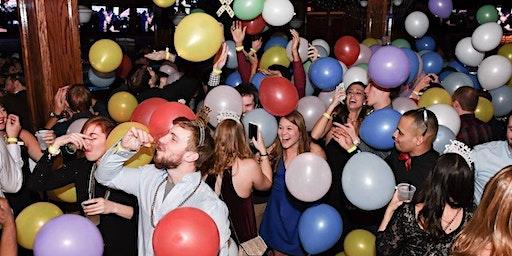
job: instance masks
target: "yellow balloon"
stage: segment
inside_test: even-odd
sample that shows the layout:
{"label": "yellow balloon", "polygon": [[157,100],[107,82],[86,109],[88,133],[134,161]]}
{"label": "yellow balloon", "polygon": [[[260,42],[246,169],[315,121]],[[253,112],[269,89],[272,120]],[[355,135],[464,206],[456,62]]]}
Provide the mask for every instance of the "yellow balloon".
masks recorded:
{"label": "yellow balloon", "polygon": [[376,238],[373,234],[368,231],[360,229],[358,229],[350,232],[346,237],[344,241],[344,253],[348,256],[376,256],[376,251],[375,242]]}
{"label": "yellow balloon", "polygon": [[339,252],[341,253],[338,253],[334,256],[346,256],[344,252]]}
{"label": "yellow balloon", "polygon": [[218,21],[211,16],[205,13],[194,13],[186,16],[178,25],[175,32],[174,37],[175,48],[178,55],[184,59],[195,62],[198,62],[206,60],[214,56],[220,48],[224,40],[223,29]]}
{"label": "yellow balloon", "polygon": [[133,112],[138,104],[137,99],[131,94],[127,92],[117,92],[109,99],[108,104],[108,111],[110,115],[115,121],[120,123],[124,122],[129,121]]}
{"label": "yellow balloon", "polygon": [[476,118],[484,122],[489,122],[492,118],[494,114],[494,111],[492,103],[487,99],[483,97],[479,97],[477,108],[476,107],[475,114]]}
{"label": "yellow balloon", "polygon": [[362,41],[362,44],[367,45],[365,46],[370,47],[377,44],[380,44],[379,40],[374,38],[367,38]]}
{"label": "yellow balloon", "polygon": [[38,202],[29,206],[22,210],[15,220],[17,233],[17,240],[19,244],[23,247],[27,249],[32,249],[36,235],[42,226],[52,219],[59,216],[63,214],[60,208],[53,204],[46,202]]}
{"label": "yellow balloon", "polygon": [[74,184],[69,184],[67,185],[47,192],[49,197],[57,201],[59,200],[64,202],[71,203],[76,203],[77,199],[76,188]]}
{"label": "yellow balloon", "polygon": [[282,66],[287,67],[290,65],[290,61],[287,56],[286,49],[282,47],[278,46],[275,46],[270,48],[265,51],[261,58],[260,64],[260,68],[263,69],[268,69],[268,67],[275,64],[282,65]]}
{"label": "yellow balloon", "polygon": [[[111,147],[116,143],[127,133],[129,129],[133,127],[141,129],[149,133],[149,129],[145,125],[135,122],[126,122],[120,124],[113,129],[110,133],[107,139],[107,148]],[[152,146],[150,147],[143,147],[133,156],[129,160],[125,162],[124,166],[134,168],[136,168],[150,163],[153,158],[155,148]]]}
{"label": "yellow balloon", "polygon": [[94,69],[100,72],[104,73],[108,73],[113,71],[117,69],[122,62],[123,54],[120,46],[114,41],[107,39],[102,39],[95,42],[91,47],[89,51],[89,59],[90,63]]}
{"label": "yellow balloon", "polygon": [[175,2],[177,0],[153,0],[154,3],[158,6],[162,8],[166,8],[172,6]]}
{"label": "yellow balloon", "polygon": [[498,51],[498,55],[505,57],[511,61],[512,61],[512,43],[510,43],[503,45]]}
{"label": "yellow balloon", "polygon": [[444,89],[440,88],[431,88],[426,91],[423,94],[420,98],[418,103],[418,107],[427,107],[434,104],[444,104],[451,105],[452,102],[450,94]]}

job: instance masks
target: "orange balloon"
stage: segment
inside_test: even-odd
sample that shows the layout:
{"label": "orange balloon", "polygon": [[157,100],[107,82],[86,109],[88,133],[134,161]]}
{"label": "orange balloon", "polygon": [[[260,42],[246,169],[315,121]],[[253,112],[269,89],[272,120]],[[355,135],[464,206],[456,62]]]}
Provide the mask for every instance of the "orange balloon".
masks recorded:
{"label": "orange balloon", "polygon": [[[111,147],[115,144],[133,127],[144,130],[144,131],[149,132],[148,128],[142,124],[134,122],[126,122],[120,124],[113,129],[110,133],[107,139],[107,148]],[[150,147],[143,147],[133,156],[129,160],[124,163],[124,166],[134,168],[136,168],[150,163],[153,158],[154,153],[155,149],[153,145]]]}
{"label": "orange balloon", "polygon": [[120,123],[124,122],[129,121],[132,114],[138,104],[137,99],[131,94],[127,92],[117,92],[109,99],[108,104],[108,111],[110,115],[115,121]]}

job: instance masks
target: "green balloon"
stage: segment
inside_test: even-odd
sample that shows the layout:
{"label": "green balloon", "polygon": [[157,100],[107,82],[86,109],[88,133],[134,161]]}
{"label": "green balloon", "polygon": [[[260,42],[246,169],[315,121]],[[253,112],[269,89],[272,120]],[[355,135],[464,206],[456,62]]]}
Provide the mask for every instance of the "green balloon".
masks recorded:
{"label": "green balloon", "polygon": [[303,63],[303,67],[306,74],[309,72],[310,65],[313,63],[309,60],[307,60],[307,61]]}
{"label": "green balloon", "polygon": [[190,11],[191,15],[193,13],[205,13],[205,11],[204,10],[199,8],[196,8]]}
{"label": "green balloon", "polygon": [[368,71],[368,64],[366,63],[360,63],[355,66],[360,67]]}
{"label": "green balloon", "polygon": [[479,24],[482,24],[490,22],[496,22],[498,19],[498,13],[496,7],[492,5],[485,5],[481,7],[480,7],[477,12],[476,15],[477,20]]}
{"label": "green balloon", "polygon": [[392,41],[392,45],[397,47],[400,48],[409,48],[410,50],[411,46],[410,44],[407,40],[400,38],[398,39],[396,39]]}
{"label": "green balloon", "polygon": [[264,4],[264,0],[235,0],[233,4],[233,9],[236,16],[237,17],[242,20],[252,20],[262,13]]}

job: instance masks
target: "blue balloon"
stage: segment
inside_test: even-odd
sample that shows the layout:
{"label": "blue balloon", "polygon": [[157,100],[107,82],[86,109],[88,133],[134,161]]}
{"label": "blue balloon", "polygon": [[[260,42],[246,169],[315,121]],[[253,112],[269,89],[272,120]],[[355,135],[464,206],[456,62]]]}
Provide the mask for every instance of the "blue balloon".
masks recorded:
{"label": "blue balloon", "polygon": [[401,50],[405,53],[408,59],[409,65],[409,74],[408,78],[406,82],[408,84],[415,80],[419,70],[419,61],[418,57],[415,52],[408,48],[402,48]]}
{"label": "blue balloon", "polygon": [[445,146],[450,144],[450,140],[455,140],[456,136],[450,129],[445,126],[441,125],[439,125],[437,135],[435,141],[433,142],[433,146],[434,150],[441,154],[445,151]]}
{"label": "blue balloon", "polygon": [[310,254],[317,254],[326,251],[336,244],[342,235],[343,223],[340,214],[333,207],[326,204],[321,204],[309,208],[303,213],[299,221],[298,228],[300,240],[306,252]]}
{"label": "blue balloon", "polygon": [[447,66],[452,68],[459,72],[461,72],[467,74],[469,73],[468,69],[466,68],[464,64],[457,60],[451,60],[448,64]]}
{"label": "blue balloon", "polygon": [[261,82],[267,76],[260,72],[256,72],[258,73],[255,73],[251,80],[251,82],[255,87],[259,92],[259,89]]}
{"label": "blue balloon", "polygon": [[311,64],[309,71],[309,77],[311,81],[316,87],[325,91],[329,91],[334,90],[339,83],[343,80],[343,69],[340,63],[336,59],[329,57],[324,57],[318,59]]}
{"label": "blue balloon", "polygon": [[270,48],[274,46],[279,46],[285,48],[287,47],[288,41],[288,40],[281,36],[273,36],[265,43],[264,50],[265,51]]}
{"label": "blue balloon", "polygon": [[116,78],[114,74],[112,77],[101,77],[96,74],[91,68],[88,72],[88,78],[91,83],[92,84],[97,87],[108,87],[114,82]]}
{"label": "blue balloon", "polygon": [[447,70],[443,71],[439,74],[439,80],[442,81],[449,75],[452,73],[453,73],[453,71]]}
{"label": "blue balloon", "polygon": [[473,81],[473,85],[475,85],[473,87],[478,90],[482,89],[478,79],[477,75],[468,74],[469,78]]}
{"label": "blue balloon", "polygon": [[424,36],[416,40],[415,44],[418,51],[427,50],[429,50],[434,51],[436,48],[436,43],[434,39],[430,36]]}
{"label": "blue balloon", "polygon": [[428,74],[429,73],[434,73],[438,74],[442,69],[443,65],[443,60],[441,56],[436,52],[428,52],[422,56],[423,66],[424,73]]}
{"label": "blue balloon", "polygon": [[381,150],[388,150],[394,148],[394,143],[393,134],[397,127],[401,114],[395,110],[391,108],[385,108],[373,112],[364,119],[361,125],[360,132],[361,139],[368,145],[376,149]]}
{"label": "blue balloon", "polygon": [[242,83],[242,79],[240,73],[237,71],[235,71],[228,75],[225,82],[227,86],[228,85],[232,87],[235,87]]}

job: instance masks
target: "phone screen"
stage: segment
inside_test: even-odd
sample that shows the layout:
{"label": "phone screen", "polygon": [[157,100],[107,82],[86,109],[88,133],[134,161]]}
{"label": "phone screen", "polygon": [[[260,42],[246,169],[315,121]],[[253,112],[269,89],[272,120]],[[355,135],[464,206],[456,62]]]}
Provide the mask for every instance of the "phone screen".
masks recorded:
{"label": "phone screen", "polygon": [[255,138],[256,139],[257,139],[258,127],[256,124],[250,123],[249,124],[249,139]]}

